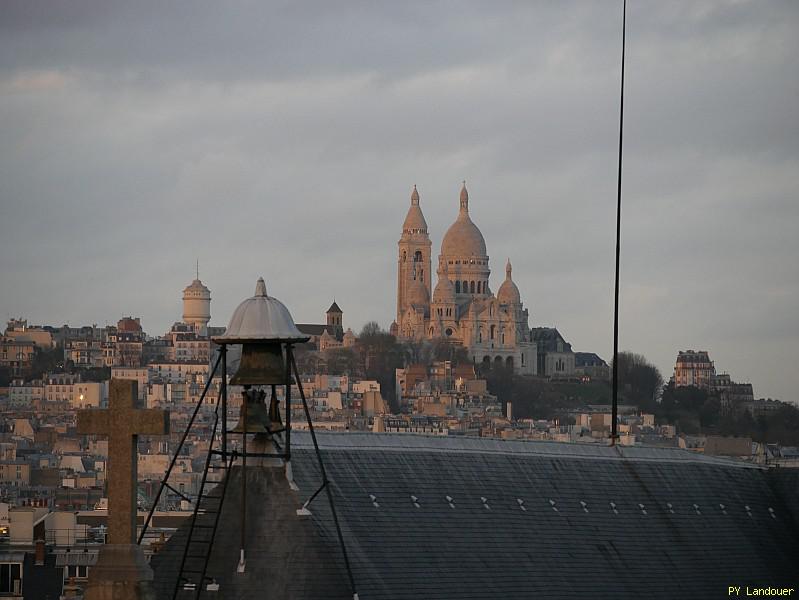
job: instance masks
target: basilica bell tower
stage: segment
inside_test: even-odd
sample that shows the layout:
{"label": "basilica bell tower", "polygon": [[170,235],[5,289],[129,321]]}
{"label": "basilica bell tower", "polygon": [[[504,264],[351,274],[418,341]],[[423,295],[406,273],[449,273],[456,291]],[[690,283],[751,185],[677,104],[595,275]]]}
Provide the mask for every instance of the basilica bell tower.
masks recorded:
{"label": "basilica bell tower", "polygon": [[400,334],[402,335],[404,314],[413,300],[410,293],[416,280],[421,281],[427,292],[427,299],[431,297],[431,243],[428,233],[428,227],[420,207],[420,197],[415,185],[411,195],[411,204],[402,227],[402,234],[398,246],[397,320]]}

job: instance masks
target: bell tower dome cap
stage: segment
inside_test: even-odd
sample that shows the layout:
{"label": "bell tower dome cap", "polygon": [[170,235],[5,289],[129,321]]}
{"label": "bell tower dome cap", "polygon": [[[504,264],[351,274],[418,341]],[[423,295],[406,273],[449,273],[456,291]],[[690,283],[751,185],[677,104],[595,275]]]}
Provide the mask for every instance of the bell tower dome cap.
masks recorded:
{"label": "bell tower dome cap", "polygon": [[427,234],[428,226],[422,212],[420,205],[420,197],[415,184],[411,196],[411,204],[408,211],[402,228],[404,234]]}
{"label": "bell tower dome cap", "polygon": [[289,311],[284,304],[277,299],[268,295],[263,278],[259,278],[256,285],[255,295],[242,301],[234,312],[227,328],[223,335],[212,338],[214,342],[221,344],[231,344],[278,341],[283,342],[305,342],[311,338],[299,331]]}

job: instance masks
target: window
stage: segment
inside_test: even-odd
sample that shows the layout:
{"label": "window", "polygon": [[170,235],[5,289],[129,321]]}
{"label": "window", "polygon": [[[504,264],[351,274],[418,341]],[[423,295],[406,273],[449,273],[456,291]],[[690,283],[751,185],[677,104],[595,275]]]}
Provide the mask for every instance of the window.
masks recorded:
{"label": "window", "polygon": [[461,285],[460,281],[456,281],[455,283],[456,293],[460,294],[459,293],[461,292]]}
{"label": "window", "polygon": [[470,290],[470,291],[473,295],[475,292],[475,282],[473,281],[471,281]]}
{"label": "window", "polygon": [[67,581],[73,577],[76,579],[88,579],[88,565],[69,565],[65,567],[64,571],[65,581]]}
{"label": "window", "polygon": [[463,293],[468,293],[468,281],[465,281],[465,279],[462,283],[462,287]]}
{"label": "window", "polygon": [[21,563],[4,563],[0,565],[0,593],[13,593],[18,590],[21,590],[21,585],[17,583],[17,590],[15,590],[15,581],[21,581],[22,578]]}

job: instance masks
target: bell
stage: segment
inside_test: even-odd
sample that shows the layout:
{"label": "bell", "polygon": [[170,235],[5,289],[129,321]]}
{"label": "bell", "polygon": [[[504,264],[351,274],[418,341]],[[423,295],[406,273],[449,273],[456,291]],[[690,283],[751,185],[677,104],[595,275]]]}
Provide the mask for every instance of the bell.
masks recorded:
{"label": "bell", "polygon": [[239,368],[229,382],[233,385],[258,385],[271,384],[284,385],[286,381],[286,371],[281,344],[274,342],[270,343],[247,343],[243,344]]}
{"label": "bell", "polygon": [[264,400],[265,396],[264,392],[255,390],[245,390],[242,395],[243,404],[241,409],[239,422],[232,431],[238,433],[270,433],[270,421],[268,412]]}
{"label": "bell", "polygon": [[278,400],[274,387],[273,386],[268,414],[271,430],[276,431],[283,427]]}

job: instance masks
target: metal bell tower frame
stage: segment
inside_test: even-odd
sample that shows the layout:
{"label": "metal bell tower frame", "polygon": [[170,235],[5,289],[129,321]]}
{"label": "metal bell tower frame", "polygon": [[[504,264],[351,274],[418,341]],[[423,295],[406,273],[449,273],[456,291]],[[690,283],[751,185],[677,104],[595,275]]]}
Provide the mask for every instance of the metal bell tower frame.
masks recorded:
{"label": "metal bell tower frame", "polygon": [[[291,464],[291,417],[292,386],[296,383],[322,478],[321,485],[297,511],[298,515],[309,514],[308,506],[324,489],[328,499],[354,600],[358,599],[357,592],[329,481],[311,417],[294,354],[294,344],[307,342],[310,338],[302,335],[239,336],[232,332],[212,339],[219,346],[218,355],[205,387],[163,479],[138,540],[140,545],[151,523],[153,514],[164,490],[168,489],[194,505],[190,526],[172,598],[201,598],[205,590],[211,591],[216,582],[205,576],[221,514],[229,479],[234,465],[239,464],[241,468],[241,506],[240,557],[237,572],[242,573],[246,571],[247,459],[279,459],[284,461],[285,475],[291,488],[296,491]],[[199,494],[193,499],[169,486],[168,480],[209,390],[218,368],[222,379],[214,413],[214,421]],[[272,429],[272,421],[258,424],[248,414],[248,404],[258,404],[254,399],[257,392],[253,386],[270,386],[272,407],[279,407],[277,389],[283,387],[285,425]],[[239,425],[232,429],[228,429],[228,384],[244,385]],[[228,346],[242,344],[242,359],[238,372],[228,381]],[[254,451],[248,448],[248,436],[268,435],[272,451]],[[230,436],[241,436],[240,448],[230,448]],[[215,469],[223,470],[223,478],[215,480],[207,476]],[[284,433],[282,443],[275,437]],[[259,407],[260,418],[267,414]],[[294,333],[300,333],[291,322]]]}

